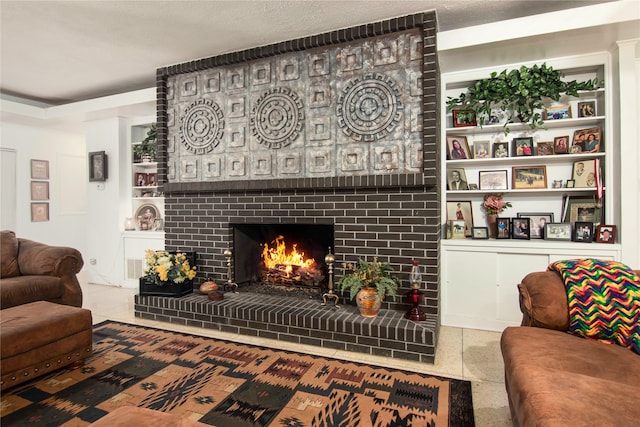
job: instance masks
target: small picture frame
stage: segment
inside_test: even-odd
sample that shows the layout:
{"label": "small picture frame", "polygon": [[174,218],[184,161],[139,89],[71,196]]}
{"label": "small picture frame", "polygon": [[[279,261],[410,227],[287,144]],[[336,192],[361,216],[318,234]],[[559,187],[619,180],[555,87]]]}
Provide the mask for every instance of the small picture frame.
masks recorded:
{"label": "small picture frame", "polygon": [[49,221],[49,203],[36,202],[38,203],[31,203],[31,222],[44,222]]}
{"label": "small picture frame", "polygon": [[591,222],[595,225],[599,225],[601,221],[601,216],[602,208],[600,203],[595,200],[595,198],[569,197],[566,203],[566,209],[564,213],[563,221],[572,223],[579,222]]}
{"label": "small picture frame", "polygon": [[572,146],[581,146],[581,153],[592,153],[600,151],[600,147],[602,135],[601,129],[597,127],[593,128],[576,130],[573,137]]}
{"label": "small picture frame", "polygon": [[452,240],[453,239],[462,239],[466,238],[465,227],[465,221],[461,220],[451,220],[449,221],[450,227],[450,231]]}
{"label": "small picture frame", "polygon": [[511,218],[507,217],[497,217],[496,220],[496,226],[497,232],[496,239],[511,239]]}
{"label": "small picture frame", "polygon": [[494,142],[492,148],[492,157],[495,158],[508,158],[509,156],[509,144],[506,142]]}
{"label": "small picture frame", "polygon": [[568,135],[566,136],[558,136],[554,138],[554,154],[567,154],[569,151],[569,137]]}
{"label": "small picture frame", "polygon": [[470,183],[469,186],[469,190],[478,190],[478,184],[472,183]]}
{"label": "small picture frame", "polygon": [[31,181],[31,199],[35,201],[49,200],[49,181]]}
{"label": "small picture frame", "polygon": [[148,176],[147,181],[147,185],[150,186],[157,186],[158,184],[158,174],[156,173],[149,173]]}
{"label": "small picture frame", "polygon": [[583,101],[577,103],[578,117],[594,117],[597,115],[596,106],[596,101]]}
{"label": "small picture frame", "polygon": [[474,141],[473,145],[474,151],[474,157],[475,159],[486,158],[490,158],[490,141]]}
{"label": "small picture frame", "polygon": [[446,203],[447,221],[453,221],[451,220],[462,221],[465,223],[465,236],[471,236],[471,230],[473,226],[473,220],[472,205],[471,201],[447,201]]}
{"label": "small picture frame", "polygon": [[533,156],[533,137],[519,137],[513,139],[513,149],[516,154],[516,157],[525,156]]}
{"label": "small picture frame", "polygon": [[471,159],[470,151],[466,136],[447,136],[447,143],[449,159],[452,160],[467,159]]}
{"label": "small picture frame", "polygon": [[31,179],[49,179],[49,161],[45,160],[39,160],[31,159]]}
{"label": "small picture frame", "polygon": [[472,239],[489,239],[489,236],[488,227],[472,227]]}
{"label": "small picture frame", "polygon": [[89,152],[89,182],[100,182],[108,180],[108,159],[105,151],[101,151],[97,152]]}
{"label": "small picture frame", "polygon": [[137,187],[143,187],[148,185],[148,173],[136,172],[135,175],[135,181],[134,186]]}
{"label": "small picture frame", "polygon": [[547,181],[546,166],[542,165],[540,166],[535,166],[513,167],[512,170],[512,189],[547,189]]}
{"label": "small picture frame", "polygon": [[530,240],[530,218],[512,218],[512,239],[519,239]]}
{"label": "small picture frame", "polygon": [[606,243],[611,244],[615,243],[616,235],[616,225],[598,225],[595,235],[596,241],[598,243]]}
{"label": "small picture frame", "polygon": [[480,190],[504,190],[508,189],[508,170],[488,170],[486,171],[479,171],[479,186]]}
{"label": "small picture frame", "polygon": [[448,188],[450,191],[469,190],[468,182],[464,168],[457,168],[448,170]]}
{"label": "small picture frame", "polygon": [[452,110],[453,124],[454,127],[473,127],[477,125],[475,112],[472,110],[468,110],[454,109]]}
{"label": "small picture frame", "polygon": [[554,120],[567,119],[572,117],[571,112],[571,105],[563,105],[561,106],[552,106],[545,109],[545,120],[549,121]]}
{"label": "small picture frame", "polygon": [[572,176],[574,183],[575,188],[596,188],[596,159],[592,159],[590,160],[578,160],[573,163],[573,169]]}
{"label": "small picture frame", "polygon": [[537,156],[553,155],[554,153],[554,143],[552,142],[538,142],[537,145]]}
{"label": "small picture frame", "polygon": [[575,242],[590,243],[593,241],[593,230],[594,226],[592,222],[576,222],[574,228],[574,237],[573,239]]}
{"label": "small picture frame", "polygon": [[553,223],[554,219],[554,214],[551,212],[522,212],[517,214],[517,218],[526,218],[530,219],[529,227],[530,231],[530,239],[544,239],[544,234],[545,228],[547,223]]}
{"label": "small picture frame", "polygon": [[548,240],[571,241],[571,229],[572,231],[571,223],[546,223],[544,231],[544,239]]}
{"label": "small picture frame", "polygon": [[572,180],[567,180],[566,184],[566,188],[575,188],[575,180],[571,179]]}

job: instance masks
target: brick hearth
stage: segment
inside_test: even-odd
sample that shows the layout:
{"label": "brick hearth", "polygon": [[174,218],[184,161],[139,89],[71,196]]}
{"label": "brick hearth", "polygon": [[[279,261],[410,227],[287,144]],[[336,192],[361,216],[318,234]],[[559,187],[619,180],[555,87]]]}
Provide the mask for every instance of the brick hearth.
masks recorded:
{"label": "brick hearth", "polygon": [[425,322],[414,322],[404,319],[404,313],[398,310],[382,310],[377,318],[366,318],[360,315],[356,307],[342,304],[337,310],[333,305],[321,306],[319,300],[272,296],[249,293],[226,293],[224,300],[213,302],[199,292],[179,298],[135,295],[135,316],[140,318],[252,336],[367,354],[430,363],[434,363],[434,358],[437,320],[432,315]]}

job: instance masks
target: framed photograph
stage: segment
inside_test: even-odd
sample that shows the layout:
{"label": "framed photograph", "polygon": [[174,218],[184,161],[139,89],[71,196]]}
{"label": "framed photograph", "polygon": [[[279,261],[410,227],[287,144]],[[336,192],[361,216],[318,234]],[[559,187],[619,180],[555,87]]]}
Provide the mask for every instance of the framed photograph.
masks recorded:
{"label": "framed photograph", "polygon": [[569,153],[572,154],[578,154],[582,152],[582,146],[578,145],[572,145],[569,150]]}
{"label": "framed photograph", "polygon": [[49,221],[49,203],[31,203],[31,222],[44,222]]}
{"label": "framed photograph", "polygon": [[478,190],[478,184],[470,183],[469,186],[469,190]]}
{"label": "framed photograph", "polygon": [[513,218],[512,223],[512,239],[521,239],[530,240],[530,218]]}
{"label": "framed photograph", "polygon": [[482,190],[504,190],[508,189],[508,170],[489,170],[487,171],[479,171],[479,188]]}
{"label": "framed photograph", "polygon": [[160,213],[159,209],[155,205],[151,203],[141,205],[136,211],[135,214],[135,219],[137,223],[139,230],[146,231],[153,230],[154,225],[156,220],[160,218]]}
{"label": "framed photograph", "polygon": [[45,160],[37,160],[31,159],[31,179],[49,179],[49,161]]}
{"label": "framed photograph", "polygon": [[156,173],[149,173],[148,176],[147,181],[147,185],[150,186],[157,186],[158,184],[158,174]]}
{"label": "framed photograph", "polygon": [[488,227],[473,227],[472,230],[472,239],[487,239],[489,238]]}
{"label": "framed photograph", "polygon": [[140,187],[147,186],[148,175],[149,174],[140,172],[136,172],[135,175],[135,185],[136,187]]}
{"label": "framed photograph", "polygon": [[559,188],[563,188],[563,181],[561,180],[554,180],[552,183],[552,188],[558,189]]}
{"label": "framed photograph", "polygon": [[449,159],[453,160],[462,159],[471,159],[470,151],[466,136],[447,136],[447,143]]}
{"label": "framed photograph", "polygon": [[473,110],[466,110],[454,109],[453,111],[452,109],[453,125],[455,127],[472,127],[477,125],[475,113]]}
{"label": "framed photograph", "polygon": [[39,201],[40,200],[49,200],[49,181],[31,181],[31,199]]}
{"label": "framed photograph", "polygon": [[452,191],[461,190],[469,190],[466,174],[463,168],[459,168],[457,169],[452,169],[448,170],[448,189]]}
{"label": "framed photograph", "polygon": [[473,222],[472,207],[471,201],[448,201],[446,205],[447,211],[447,221],[455,220],[460,221],[464,221],[465,225],[465,236],[471,236],[471,231],[473,226]]}
{"label": "framed photograph", "polygon": [[511,239],[511,218],[507,217],[497,217],[496,220],[497,235],[496,238],[499,239]]}
{"label": "framed photograph", "polygon": [[596,242],[601,243],[607,243],[611,244],[615,243],[616,233],[616,225],[599,225],[596,230],[595,236]]}
{"label": "framed photograph", "polygon": [[571,241],[571,223],[548,223],[545,225],[544,236],[544,240],[554,240]]}
{"label": "framed photograph", "polygon": [[97,152],[89,152],[89,182],[100,181],[105,181],[108,177],[108,160],[105,151],[101,151]]}
{"label": "framed photograph", "polygon": [[572,223],[579,222],[591,222],[596,226],[601,223],[601,203],[597,202],[594,198],[569,197],[567,201],[567,205],[563,221]]}
{"label": "framed photograph", "polygon": [[454,239],[462,239],[466,238],[465,229],[465,222],[460,220],[453,220],[449,221],[450,226],[451,238]]}
{"label": "framed photograph", "polygon": [[537,145],[537,155],[540,156],[549,155],[553,155],[554,153],[554,143],[552,142],[538,142]]}
{"label": "framed photograph", "polygon": [[526,166],[522,167],[512,167],[512,189],[542,189],[547,188],[547,181],[546,166]]}
{"label": "framed photograph", "polygon": [[571,113],[571,109],[570,105],[566,105],[562,106],[552,106],[545,109],[545,120],[555,120],[571,118],[572,117]]}
{"label": "framed photograph", "polygon": [[506,142],[494,142],[492,148],[492,157],[495,158],[505,158],[509,157],[509,144]]}
{"label": "framed photograph", "polygon": [[574,228],[574,241],[578,242],[587,243],[591,243],[593,240],[593,222],[576,222]]}
{"label": "framed photograph", "polygon": [[574,133],[573,141],[572,142],[572,146],[580,146],[581,148],[580,152],[592,153],[600,151],[601,136],[601,129],[596,127],[597,128],[592,128],[577,130]]}
{"label": "framed photograph", "polygon": [[516,156],[533,156],[533,137],[520,137],[518,138],[514,138],[513,141],[514,152],[516,153]]}
{"label": "framed photograph", "polygon": [[489,152],[490,153],[489,149],[490,145],[490,141],[474,141],[473,145],[474,151],[474,158],[478,159],[481,158],[489,158],[490,156]]}
{"label": "framed photograph", "polygon": [[571,179],[572,180],[567,180],[566,184],[566,188],[575,188],[575,180]]}
{"label": "framed photograph", "polygon": [[590,160],[583,160],[575,161],[573,165],[573,170],[572,177],[574,181],[574,188],[596,188],[596,166],[597,162],[595,158]]}
{"label": "framed photograph", "polygon": [[594,101],[581,101],[583,102],[578,102],[577,106],[578,112],[578,117],[593,117],[597,115],[596,108],[596,102]]}
{"label": "framed photograph", "polygon": [[559,136],[554,138],[554,153],[557,154],[567,154],[569,149],[569,136]]}
{"label": "framed photograph", "polygon": [[530,221],[529,226],[531,239],[544,239],[544,232],[546,224],[553,223],[554,219],[554,214],[550,212],[540,213],[542,212],[522,212],[517,214],[517,218],[528,218]]}

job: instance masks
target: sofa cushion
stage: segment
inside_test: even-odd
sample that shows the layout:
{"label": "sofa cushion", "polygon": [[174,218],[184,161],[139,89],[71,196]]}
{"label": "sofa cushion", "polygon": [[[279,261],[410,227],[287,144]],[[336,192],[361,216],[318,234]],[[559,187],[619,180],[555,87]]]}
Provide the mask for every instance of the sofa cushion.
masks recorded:
{"label": "sofa cushion", "polygon": [[520,297],[520,308],[523,314],[522,326],[534,326],[562,331],[568,330],[569,324],[568,303],[566,290],[559,273],[554,271],[548,271],[546,272],[536,272],[526,275],[518,286]]}
{"label": "sofa cushion", "polygon": [[18,255],[19,243],[14,231],[4,230],[0,232],[0,278],[7,278],[19,276],[21,273],[18,264]]}
{"label": "sofa cushion", "polygon": [[0,289],[0,306],[3,310],[6,308],[29,303],[36,301],[58,301],[63,297],[65,290],[64,282],[61,278],[50,276],[20,276],[5,279],[3,277]]}

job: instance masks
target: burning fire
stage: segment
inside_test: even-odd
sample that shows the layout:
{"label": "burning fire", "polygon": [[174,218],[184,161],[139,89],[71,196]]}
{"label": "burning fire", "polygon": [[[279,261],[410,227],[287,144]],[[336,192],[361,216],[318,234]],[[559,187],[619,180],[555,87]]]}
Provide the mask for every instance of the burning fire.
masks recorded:
{"label": "burning fire", "polygon": [[289,274],[292,270],[292,266],[297,266],[309,269],[315,264],[315,260],[310,258],[305,260],[304,256],[304,252],[297,252],[297,244],[293,244],[291,251],[287,254],[287,246],[283,236],[279,236],[272,242],[275,246],[273,248],[269,248],[269,244],[265,243],[263,245],[262,258],[267,269],[274,269],[282,266],[286,266],[286,270]]}

